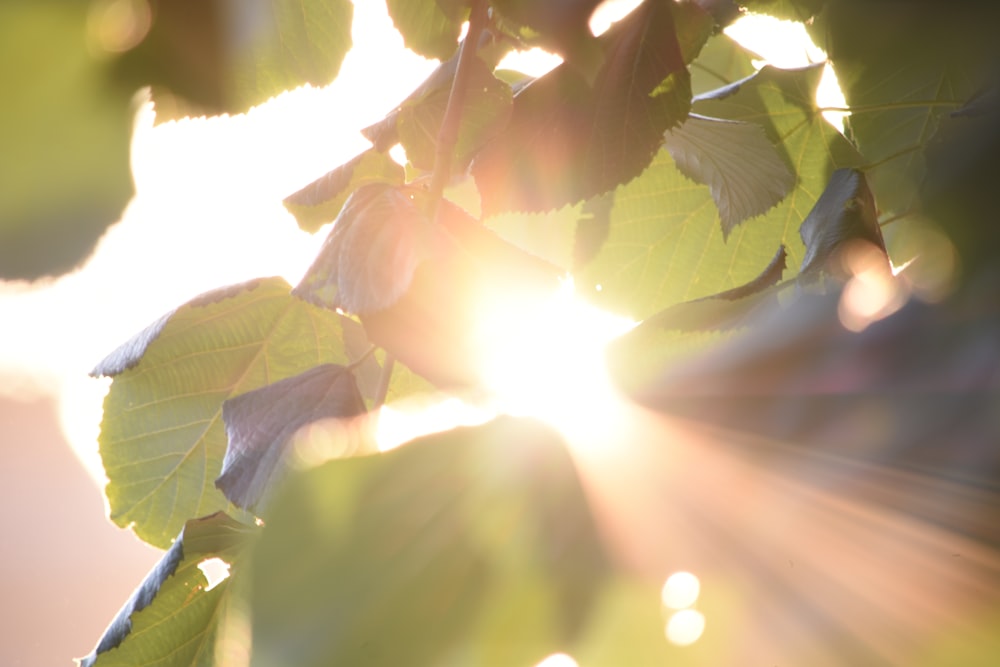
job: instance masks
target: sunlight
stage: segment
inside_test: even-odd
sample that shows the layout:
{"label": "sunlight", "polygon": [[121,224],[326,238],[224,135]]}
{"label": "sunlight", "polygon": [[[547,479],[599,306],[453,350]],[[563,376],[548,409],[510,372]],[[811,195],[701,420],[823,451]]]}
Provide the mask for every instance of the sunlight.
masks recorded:
{"label": "sunlight", "polygon": [[691,606],[696,602],[700,592],[700,582],[697,576],[689,572],[681,571],[673,574],[667,579],[662,588],[661,595],[662,602],[666,607],[676,610],[684,609]]}
{"label": "sunlight", "polygon": [[564,653],[557,653],[549,656],[534,666],[537,667],[578,667],[578,663],[570,656]]}
{"label": "sunlight", "polygon": [[838,313],[842,325],[849,330],[859,332],[875,321],[885,318],[898,310],[905,304],[909,294],[905,281],[894,275],[892,268],[881,250],[866,242],[859,242],[851,245],[842,252],[842,259],[846,270],[852,276],[844,286],[839,302]]}
{"label": "sunlight", "polygon": [[207,592],[210,591],[227,579],[230,575],[231,564],[217,557],[213,557],[202,560],[197,566],[202,572],[206,578],[207,584],[203,591]]}
{"label": "sunlight", "polygon": [[[827,61],[827,53],[814,43],[802,23],[782,20],[767,15],[746,14],[725,29],[725,34],[738,42],[747,49],[761,56],[765,60],[753,62],[758,69],[767,63],[780,68],[796,68]],[[816,103],[820,108],[841,109],[846,108],[847,104],[832,66],[826,63],[816,94]],[[844,119],[851,114],[843,111],[829,110],[823,112],[823,118],[843,133]]]}
{"label": "sunlight", "polygon": [[557,292],[526,307],[522,301],[508,305],[494,299],[483,300],[490,305],[481,313],[475,337],[482,352],[482,376],[487,387],[495,394],[500,409],[511,414],[537,417],[555,426],[575,444],[594,443],[610,438],[615,419],[614,407],[619,400],[607,374],[604,352],[608,343],[634,326],[634,322],[597,309],[576,295],[572,279],[566,278]]}
{"label": "sunlight", "polygon": [[378,412],[375,430],[375,440],[378,450],[384,452],[398,447],[416,438],[444,431],[461,426],[473,426],[482,424],[497,415],[489,409],[467,403],[456,397],[439,395],[405,400],[382,406]]}
{"label": "sunlight", "polygon": [[697,641],[703,634],[705,627],[705,616],[697,610],[689,609],[674,612],[667,622],[665,629],[666,637],[670,642],[679,646],[687,646]]}

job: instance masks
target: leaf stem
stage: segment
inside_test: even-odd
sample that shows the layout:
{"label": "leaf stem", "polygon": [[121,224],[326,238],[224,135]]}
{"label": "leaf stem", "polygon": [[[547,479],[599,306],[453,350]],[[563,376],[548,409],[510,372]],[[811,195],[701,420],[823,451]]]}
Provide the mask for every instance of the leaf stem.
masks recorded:
{"label": "leaf stem", "polygon": [[946,100],[925,100],[923,101],[912,101],[865,105],[849,106],[845,107],[831,106],[820,107],[816,110],[820,112],[836,112],[857,114],[883,111],[940,107],[956,107],[961,105],[961,102]]}
{"label": "leaf stem", "polygon": [[434,168],[429,189],[430,196],[428,218],[434,219],[443,192],[450,179],[455,146],[457,141],[471,61],[476,55],[480,34],[486,26],[488,20],[486,0],[472,0],[467,33],[461,44],[456,69],[443,119],[437,136]]}

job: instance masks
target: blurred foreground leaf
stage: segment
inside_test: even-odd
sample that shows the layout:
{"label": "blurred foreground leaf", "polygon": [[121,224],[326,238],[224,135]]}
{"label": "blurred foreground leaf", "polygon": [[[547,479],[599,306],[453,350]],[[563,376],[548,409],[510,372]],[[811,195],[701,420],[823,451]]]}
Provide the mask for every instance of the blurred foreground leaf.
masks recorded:
{"label": "blurred foreground leaf", "polygon": [[133,192],[129,156],[134,88],[118,85],[111,79],[111,58],[93,53],[88,32],[88,4],[15,1],[0,3],[0,82],[3,100],[0,109],[0,279],[32,279],[65,272],[83,262],[107,227],[118,219]]}
{"label": "blurred foreground leaf", "polygon": [[605,557],[574,466],[561,440],[551,431],[531,422],[503,418],[481,427],[460,429],[423,439],[383,455],[337,460],[301,474],[274,499],[254,561],[251,594],[254,640],[253,665],[437,665],[442,664],[529,665],[567,646],[582,625],[606,575]]}

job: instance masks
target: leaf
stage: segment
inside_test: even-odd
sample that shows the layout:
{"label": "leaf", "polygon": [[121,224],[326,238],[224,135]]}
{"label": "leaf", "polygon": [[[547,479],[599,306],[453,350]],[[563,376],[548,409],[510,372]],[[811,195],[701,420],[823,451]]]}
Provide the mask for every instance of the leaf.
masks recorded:
{"label": "leaf", "polygon": [[467,3],[454,0],[388,0],[387,5],[388,11],[393,23],[402,35],[406,47],[425,57],[446,60],[454,54],[460,34],[462,23],[467,17],[468,11]]}
{"label": "leaf", "polygon": [[527,46],[537,46],[547,51],[559,54],[589,82],[593,82],[594,75],[599,68],[603,59],[601,48],[590,31],[588,21],[601,0],[565,0],[558,2],[537,2],[533,0],[494,0],[491,4],[495,14],[497,25]]}
{"label": "leaf", "polygon": [[786,267],[786,252],[782,246],[762,273],[746,284],[706,297],[673,305],[649,318],[627,333],[612,342],[608,350],[608,364],[615,382],[628,393],[637,393],[673,362],[681,360],[744,331],[762,312],[774,307],[778,302],[781,278]]}
{"label": "leaf", "polygon": [[382,183],[401,186],[405,180],[404,169],[387,154],[375,150],[367,150],[284,199],[283,203],[286,209],[295,216],[300,228],[313,234],[322,226],[333,221],[352,192],[367,184]]}
{"label": "leaf", "polygon": [[739,226],[724,240],[709,189],[692,183],[678,171],[668,153],[663,150],[641,176],[615,191],[608,238],[595,259],[580,270],[577,281],[603,288],[593,299],[605,308],[642,319],[673,304],[717,293],[753,279],[768,262],[777,246],[785,245],[791,265],[799,265],[805,249],[797,231],[826,185],[834,169],[858,165],[863,161],[847,140],[822,119],[813,102],[822,67],[783,70],[766,67],[747,79],[696,99],[695,110],[700,114],[759,124],[796,176],[795,187],[778,205],[753,222]]}
{"label": "leaf", "polygon": [[341,309],[349,313],[362,314],[385,309],[395,303],[408,288],[418,265],[442,243],[440,230],[424,215],[404,189],[379,183],[362,186],[350,195],[314,262],[293,291],[294,295],[328,309]]}
{"label": "leaf", "polygon": [[91,654],[80,660],[81,667],[131,666],[141,664],[214,665],[214,643],[220,615],[228,595],[228,579],[209,589],[208,581],[199,566],[206,559],[219,557],[235,569],[249,541],[257,532],[255,528],[236,521],[221,512],[206,517],[187,521],[177,538],[112,621]]}
{"label": "leaf", "polygon": [[[995,74],[995,28],[1000,22],[1000,13],[994,5],[962,9],[953,4],[917,3],[904,11],[890,3],[831,3],[810,30],[817,42],[827,50],[852,113],[848,121],[848,131],[872,166],[866,172],[881,213],[891,215],[904,215],[916,205],[925,171],[925,148],[937,129],[942,116],[955,109]],[[870,42],[878,39],[878,48]]]}
{"label": "leaf", "polygon": [[121,346],[97,366],[92,374],[114,377],[105,404],[99,444],[108,483],[106,492],[115,524],[133,527],[139,537],[157,546],[167,547],[186,519],[228,508],[228,502],[212,483],[220,472],[227,441],[222,420],[222,404],[230,397],[293,375],[321,363],[345,362],[336,314],[314,308],[290,296],[288,284],[280,278],[267,278],[211,292],[176,309]]}
{"label": "leaf", "polygon": [[133,114],[130,102],[136,90],[112,82],[110,57],[88,38],[88,3],[58,3],[5,2],[0,5],[0,74],[5,102],[0,105],[0,144],[3,154],[0,164],[0,280],[30,280],[63,273],[84,262],[109,224],[119,219],[134,190],[128,160]]}
{"label": "leaf", "polygon": [[335,364],[323,364],[299,374],[226,400],[223,404],[223,414],[228,440],[228,446],[220,475],[214,483],[232,503],[244,508],[256,507],[273,485],[273,477],[288,446],[298,430],[306,424],[329,418],[348,419],[366,413],[366,408],[352,374],[346,367]]}
{"label": "leaf", "polygon": [[828,185],[801,227],[800,232],[806,247],[806,254],[800,270],[801,275],[819,274],[821,270],[828,268],[837,251],[850,241],[866,241],[885,253],[886,249],[878,222],[874,199],[864,174],[858,170],[841,169],[834,172]]}
{"label": "leaf", "polygon": [[756,69],[752,63],[752,57],[746,49],[724,33],[719,33],[709,38],[690,66],[693,94],[698,95],[735,82],[755,73]]}
{"label": "leaf", "polygon": [[664,144],[682,173],[695,181],[709,186],[720,215],[724,238],[728,237],[735,226],[748,219],[764,213],[778,203],[789,191],[794,183],[794,177],[770,142],[759,125],[737,121],[729,121],[692,115],[681,126],[667,131]]}
{"label": "leaf", "polygon": [[[129,55],[128,67],[153,72],[154,96],[158,122],[207,113],[240,113],[281,93],[304,85],[325,86],[333,81],[351,44],[353,5],[349,0],[256,0],[238,5],[214,3],[207,7],[198,0],[175,1],[157,4],[158,17],[148,39]],[[191,92],[191,82],[201,82],[194,106],[172,99],[171,91],[184,95]]]}
{"label": "leaf", "polygon": [[[481,59],[475,58],[469,61],[469,77],[455,149],[456,167],[467,165],[473,154],[507,124],[511,112],[512,96],[510,87],[492,75],[491,71]],[[405,149],[408,160],[416,167],[429,172],[433,170],[436,156],[437,139],[450,95],[450,88],[437,87],[420,100],[404,102],[395,118],[400,142]]]}
{"label": "leaf", "polygon": [[503,418],[478,428],[460,429],[426,438],[382,455],[337,460],[298,475],[275,499],[263,539],[254,555],[250,604],[253,614],[254,649],[251,664],[329,665],[437,665],[452,659],[459,664],[528,665],[563,647],[583,628],[590,607],[605,579],[608,565],[575,468],[562,442],[553,432],[533,422]]}
{"label": "leaf", "polygon": [[661,143],[663,132],[686,118],[690,100],[689,76],[684,63],[697,53],[682,51],[680,35],[701,34],[711,23],[711,18],[699,10],[676,11],[684,19],[675,32],[674,3],[649,0],[601,36],[607,55],[591,87],[577,70],[564,64],[524,87],[515,97],[510,125],[476,156],[471,169],[482,196],[484,216],[503,211],[544,211],[602,194],[637,175],[648,164]]}

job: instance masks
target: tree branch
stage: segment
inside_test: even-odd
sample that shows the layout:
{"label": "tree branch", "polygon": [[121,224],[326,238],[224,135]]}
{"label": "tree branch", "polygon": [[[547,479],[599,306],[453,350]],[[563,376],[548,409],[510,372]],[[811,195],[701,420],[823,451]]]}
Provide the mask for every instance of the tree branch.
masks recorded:
{"label": "tree branch", "polygon": [[443,192],[450,179],[455,146],[457,141],[471,61],[476,55],[480,34],[486,26],[488,20],[486,0],[473,0],[470,11],[468,31],[461,45],[455,73],[446,108],[437,137],[434,168],[429,189],[430,196],[428,217],[434,219]]}

